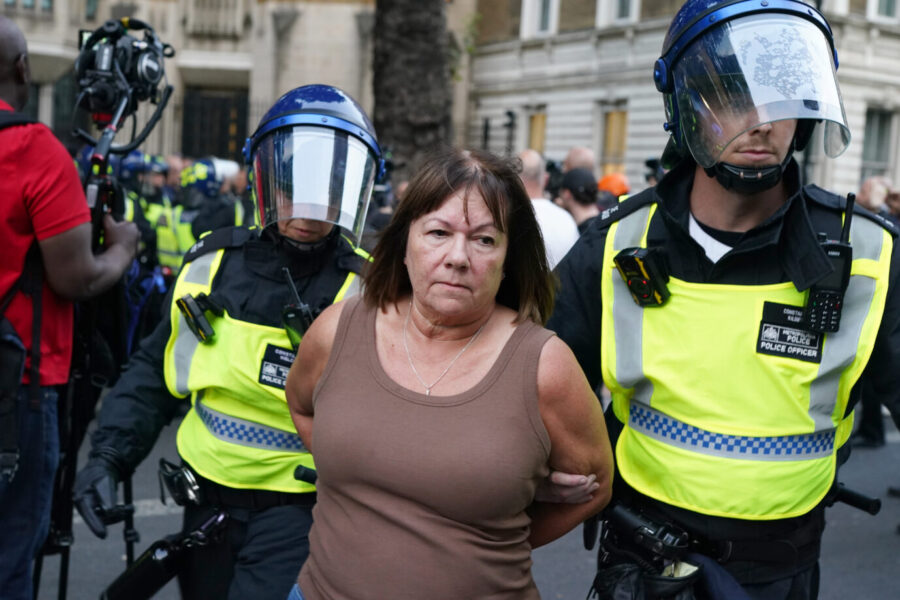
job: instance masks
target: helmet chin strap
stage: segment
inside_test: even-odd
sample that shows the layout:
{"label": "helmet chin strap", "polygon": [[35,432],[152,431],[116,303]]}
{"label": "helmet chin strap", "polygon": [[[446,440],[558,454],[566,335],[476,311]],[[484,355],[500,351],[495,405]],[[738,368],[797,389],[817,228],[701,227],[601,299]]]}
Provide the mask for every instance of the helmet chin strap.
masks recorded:
{"label": "helmet chin strap", "polygon": [[785,158],[780,164],[756,168],[752,167],[744,167],[728,163],[720,162],[704,170],[709,177],[715,177],[722,187],[728,190],[732,190],[743,195],[751,195],[765,191],[774,187],[780,182],[785,170],[793,154],[794,145],[792,141],[791,148],[787,153]]}

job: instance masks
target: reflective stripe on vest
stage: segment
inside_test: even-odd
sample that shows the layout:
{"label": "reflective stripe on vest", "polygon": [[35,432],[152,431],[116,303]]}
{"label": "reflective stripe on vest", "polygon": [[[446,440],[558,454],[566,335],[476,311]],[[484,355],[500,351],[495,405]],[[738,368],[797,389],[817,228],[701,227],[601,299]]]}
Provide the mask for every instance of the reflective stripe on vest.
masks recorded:
{"label": "reflective stripe on vest", "polygon": [[[854,258],[839,332],[822,336],[804,331],[800,325],[784,326],[796,344],[780,344],[775,354],[760,352],[767,324],[762,312],[778,306],[795,315],[801,311],[807,294],[798,292],[791,283],[754,286],[699,284],[671,278],[668,285],[672,295],[666,306],[641,309],[632,298],[611,261],[618,251],[627,247],[646,247],[647,230],[656,206],[644,207],[611,226],[604,251],[608,267],[603,269],[601,343],[603,379],[612,392],[614,414],[625,425],[616,447],[617,464],[625,480],[640,492],[667,503],[704,514],[747,519],[775,519],[805,514],[821,500],[834,479],[834,450],[845,442],[852,428],[852,418],[844,418],[849,394],[869,359],[885,303],[892,239],[880,226],[862,217],[853,219],[851,237]],[[803,361],[789,351],[805,352],[815,358]]]}
{"label": "reflective stripe on vest", "polygon": [[124,212],[123,219],[127,221],[134,222],[134,203],[137,199],[137,195],[130,191],[126,193],[124,200]]}
{"label": "reflective stripe on vest", "polygon": [[221,440],[248,447],[254,448],[292,452],[305,452],[306,448],[298,434],[287,432],[239,418],[233,417],[205,406],[202,401],[202,396],[199,392],[193,407],[211,434]]}
{"label": "reflective stripe on vest", "polygon": [[171,354],[172,360],[165,361],[165,373],[167,384],[171,393],[179,397],[186,397],[191,391],[188,382],[192,360],[200,342],[187,325],[174,300],[188,294],[195,296],[200,293],[208,293],[212,286],[212,280],[224,254],[224,249],[215,252],[204,254],[187,264],[178,277],[170,309],[171,313],[172,333],[167,345],[167,356]]}
{"label": "reflective stripe on vest", "polygon": [[710,455],[731,458],[751,458],[755,460],[796,460],[800,458],[819,458],[829,456],[834,448],[834,430],[802,435],[760,437],[729,435],[707,431],[679,421],[649,407],[633,401],[630,407],[629,426],[642,433],[670,445]]}

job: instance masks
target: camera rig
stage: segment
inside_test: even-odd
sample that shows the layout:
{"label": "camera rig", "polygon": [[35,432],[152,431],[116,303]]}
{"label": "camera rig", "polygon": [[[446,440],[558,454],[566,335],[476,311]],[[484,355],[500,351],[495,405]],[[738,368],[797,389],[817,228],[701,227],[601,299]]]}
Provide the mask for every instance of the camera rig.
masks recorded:
{"label": "camera rig", "polygon": [[[79,53],[75,65],[78,94],[75,108],[90,112],[92,120],[101,131],[97,139],[84,130],[76,129],[74,135],[92,146],[90,172],[84,177],[85,192],[93,226],[92,245],[96,252],[102,247],[103,218],[108,213],[118,220],[124,216],[125,196],[122,186],[107,169],[110,154],[125,154],[137,148],[146,138],[159,120],[173,90],[165,77],[164,60],[175,55],[174,48],[160,41],[151,25],[136,19],[108,20],[93,32],[79,32]],[[130,352],[126,335],[128,310],[124,279],[100,296],[79,304],[76,314],[75,335],[70,379],[60,398],[60,465],[57,471],[49,534],[35,562],[33,577],[35,590],[39,589],[43,555],[60,554],[58,598],[66,600],[69,554],[73,539],[73,491],[78,452],[103,387],[113,385]],[[124,505],[107,515],[108,523],[123,520],[128,565],[134,561],[134,544],[139,538],[134,528],[131,481],[129,476],[123,483]],[[147,100],[156,106],[140,133],[136,132],[137,118],[135,114],[140,104]],[[129,143],[118,145],[112,144],[125,119],[133,116],[134,127]],[[130,35],[128,31],[143,31],[143,40]]]}
{"label": "camera rig", "polygon": [[[125,153],[137,147],[157,122],[173,90],[165,78],[164,59],[174,57],[174,49],[168,44],[161,42],[151,26],[137,19],[125,18],[119,20],[110,20],[92,32],[81,32],[80,49],[75,68],[80,92],[75,106],[91,112],[93,121],[101,128],[111,124],[118,129],[121,119],[134,115],[139,103],[147,100],[158,106],[140,134],[126,146],[116,149],[116,153]],[[144,31],[143,41],[133,37],[127,31]],[[93,141],[89,134],[78,132],[86,141]],[[166,82],[165,88],[159,89],[162,81]]]}

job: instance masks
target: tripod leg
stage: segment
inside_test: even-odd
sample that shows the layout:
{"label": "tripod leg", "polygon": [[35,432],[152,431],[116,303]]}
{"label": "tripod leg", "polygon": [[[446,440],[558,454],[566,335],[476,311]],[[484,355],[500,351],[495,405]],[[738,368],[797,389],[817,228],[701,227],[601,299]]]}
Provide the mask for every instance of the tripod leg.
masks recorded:
{"label": "tripod leg", "polygon": [[60,550],[60,571],[58,593],[58,600],[66,600],[67,595],[68,573],[69,569],[70,549],[67,545]]}
{"label": "tripod leg", "polygon": [[39,552],[34,561],[32,578],[33,588],[33,599],[37,600],[39,591],[41,575],[43,563],[43,553]]}
{"label": "tripod leg", "polygon": [[[123,536],[125,540],[126,548],[126,565],[131,566],[134,561],[134,557],[135,543],[139,541],[139,535],[134,526],[133,510],[125,514],[124,523]],[[123,481],[123,498],[125,506],[133,506],[133,496],[132,477],[130,476]]]}

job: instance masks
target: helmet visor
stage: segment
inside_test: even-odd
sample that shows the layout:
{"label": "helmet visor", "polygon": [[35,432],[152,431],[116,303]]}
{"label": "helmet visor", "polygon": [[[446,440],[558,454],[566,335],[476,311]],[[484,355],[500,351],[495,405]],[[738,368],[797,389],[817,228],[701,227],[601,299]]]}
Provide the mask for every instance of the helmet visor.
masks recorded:
{"label": "helmet visor", "polygon": [[846,149],[851,138],[835,74],[832,50],[824,34],[814,23],[798,17],[768,13],[734,19],[709,32],[688,46],[674,68],[675,95],[680,118],[679,126],[688,147],[699,165],[707,169],[717,163],[728,145],[743,133],[759,125],[785,119],[813,119],[825,122],[824,143],[826,155],[836,157]]}
{"label": "helmet visor", "polygon": [[342,227],[358,242],[365,222],[365,216],[375,177],[377,166],[376,158],[364,142],[341,130],[319,127],[295,126],[276,129],[262,140],[254,150],[253,161],[254,189],[260,212],[261,226],[266,227],[278,221],[301,218],[327,222]]}

